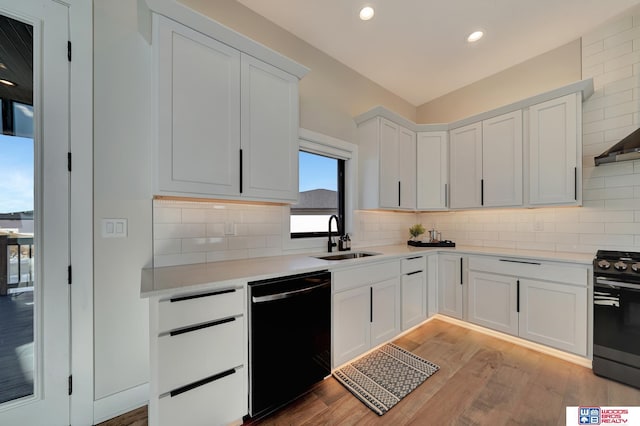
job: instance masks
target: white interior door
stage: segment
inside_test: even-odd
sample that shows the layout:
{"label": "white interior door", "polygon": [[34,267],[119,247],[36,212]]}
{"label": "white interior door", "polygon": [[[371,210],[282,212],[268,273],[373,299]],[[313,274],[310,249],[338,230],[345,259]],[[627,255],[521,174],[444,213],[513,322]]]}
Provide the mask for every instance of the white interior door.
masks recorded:
{"label": "white interior door", "polygon": [[[0,139],[0,156],[3,160],[0,182],[0,218],[0,233],[5,238],[0,237],[1,258],[6,265],[0,265],[0,371],[14,373],[11,377],[2,377],[0,389],[0,425],[68,425],[69,421],[70,321],[68,273],[69,257],[69,174],[67,168],[67,154],[69,150],[69,64],[67,56],[67,44],[69,31],[67,7],[52,0],[0,0],[0,81],[0,94],[2,109],[2,135]],[[10,379],[15,386],[6,386]]]}

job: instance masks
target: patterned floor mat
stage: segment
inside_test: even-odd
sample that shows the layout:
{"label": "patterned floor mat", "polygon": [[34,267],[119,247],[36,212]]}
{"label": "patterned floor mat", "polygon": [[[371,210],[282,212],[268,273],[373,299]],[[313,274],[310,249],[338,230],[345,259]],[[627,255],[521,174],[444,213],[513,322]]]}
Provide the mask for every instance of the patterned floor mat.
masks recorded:
{"label": "patterned floor mat", "polygon": [[383,346],[371,353],[335,371],[332,375],[351,392],[377,414],[381,416],[395,405],[405,396],[415,389],[438,370],[439,366],[417,356],[391,343]]}

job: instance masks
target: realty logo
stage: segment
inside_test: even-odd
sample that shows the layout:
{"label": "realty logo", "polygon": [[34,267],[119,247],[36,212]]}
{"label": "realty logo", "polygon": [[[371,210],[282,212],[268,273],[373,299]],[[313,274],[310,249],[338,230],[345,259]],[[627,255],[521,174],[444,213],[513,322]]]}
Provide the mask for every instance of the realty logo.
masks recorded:
{"label": "realty logo", "polygon": [[578,412],[579,416],[579,425],[601,425],[601,411],[600,407],[580,407]]}

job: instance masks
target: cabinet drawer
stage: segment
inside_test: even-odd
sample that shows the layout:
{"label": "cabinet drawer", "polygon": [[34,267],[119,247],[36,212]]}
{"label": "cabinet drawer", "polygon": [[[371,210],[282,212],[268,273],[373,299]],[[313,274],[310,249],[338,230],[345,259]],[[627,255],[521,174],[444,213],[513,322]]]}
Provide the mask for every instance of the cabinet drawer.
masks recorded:
{"label": "cabinet drawer", "polygon": [[227,288],[209,292],[164,300],[159,301],[159,323],[158,332],[160,333],[173,330],[174,329],[207,322],[214,320],[245,313],[245,296],[244,289],[240,288]]}
{"label": "cabinet drawer", "polygon": [[400,261],[389,262],[365,265],[353,269],[343,270],[335,272],[333,276],[334,292],[337,292],[358,287],[376,282],[382,281],[400,276]]}
{"label": "cabinet drawer", "polygon": [[243,334],[244,317],[234,317],[195,327],[204,327],[193,330],[184,329],[173,335],[163,335],[158,338],[158,387],[161,393],[171,391],[179,387],[243,364]]}
{"label": "cabinet drawer", "polygon": [[426,267],[426,262],[425,257],[421,256],[413,257],[406,258],[401,260],[401,273],[404,274],[420,271],[424,271]]}
{"label": "cabinet drawer", "polygon": [[248,412],[246,382],[247,384],[246,368],[238,368],[228,375],[178,394],[162,396],[158,401],[159,409],[158,424],[167,426],[184,425],[216,425],[227,424],[241,419]]}
{"label": "cabinet drawer", "polygon": [[505,257],[469,257],[469,269],[472,270],[497,274],[509,275],[521,278],[527,278],[564,283],[582,286],[587,286],[588,282],[588,268],[583,266],[542,262],[530,259],[524,259]]}

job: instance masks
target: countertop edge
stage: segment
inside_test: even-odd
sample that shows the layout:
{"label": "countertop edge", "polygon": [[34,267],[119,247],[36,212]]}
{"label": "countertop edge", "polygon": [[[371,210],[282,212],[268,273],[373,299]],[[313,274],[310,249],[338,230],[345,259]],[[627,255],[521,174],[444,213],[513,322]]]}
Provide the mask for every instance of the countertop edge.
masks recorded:
{"label": "countertop edge", "polygon": [[[464,255],[503,257],[517,259],[537,260],[548,262],[591,265],[594,255],[586,253],[556,252],[532,250],[523,250],[473,246],[441,247],[414,247],[401,244],[396,245],[357,247],[353,250],[379,253],[379,255],[335,262],[315,258],[326,253],[306,253],[205,263],[141,269],[141,298],[147,298],[188,293],[195,293],[212,289],[231,286],[238,287],[249,281],[254,281],[323,270],[336,271],[378,262],[404,258],[413,254],[430,255],[441,253],[454,253]],[[156,280],[171,281],[171,286],[156,288]]]}

